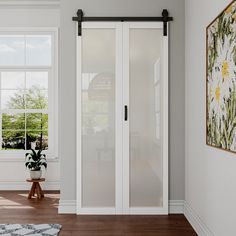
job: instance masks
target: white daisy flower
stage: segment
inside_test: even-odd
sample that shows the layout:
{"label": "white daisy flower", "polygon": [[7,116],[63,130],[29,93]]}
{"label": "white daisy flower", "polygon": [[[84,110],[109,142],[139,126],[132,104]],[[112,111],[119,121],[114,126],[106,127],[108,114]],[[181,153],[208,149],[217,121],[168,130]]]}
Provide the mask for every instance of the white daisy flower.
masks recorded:
{"label": "white daisy flower", "polygon": [[234,54],[234,49],[235,45],[232,41],[231,37],[224,36],[224,42],[219,42],[218,40],[217,47],[217,52],[218,56],[214,66],[214,70],[217,72],[220,71],[223,82],[226,85],[232,86],[232,79],[234,79],[236,70],[235,65],[233,58]]}
{"label": "white daisy flower", "polygon": [[217,45],[217,55],[218,55],[213,67],[211,78],[208,78],[208,98],[210,102],[209,115],[216,114],[216,119],[218,126],[220,122],[225,114],[225,101],[230,95],[230,90],[232,90],[233,85],[233,81],[235,81],[235,77],[236,71],[235,64],[233,59],[234,51],[234,44],[227,35],[222,43],[218,42]]}

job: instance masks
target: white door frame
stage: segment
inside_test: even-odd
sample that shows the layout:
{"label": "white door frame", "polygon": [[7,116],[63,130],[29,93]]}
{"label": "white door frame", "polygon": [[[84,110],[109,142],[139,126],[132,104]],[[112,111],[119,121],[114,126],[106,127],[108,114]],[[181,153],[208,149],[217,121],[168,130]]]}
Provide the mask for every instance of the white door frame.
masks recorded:
{"label": "white door frame", "polygon": [[[86,208],[82,206],[82,159],[81,152],[82,148],[81,141],[82,134],[81,129],[82,114],[81,107],[81,97],[82,59],[81,55],[82,37],[76,36],[76,113],[76,198],[76,213],[79,214],[155,214],[168,214],[168,36],[163,36],[162,70],[161,79],[162,77],[163,101],[162,119],[163,123],[163,173],[163,207],[136,207],[138,208],[129,207],[129,126],[129,122],[124,122],[124,105],[129,105],[129,46],[127,42],[129,42],[129,28],[154,28],[163,29],[163,23],[159,22],[82,22],[82,29],[95,28],[111,28],[116,30],[116,80],[115,84],[116,96],[116,151],[115,153],[116,157],[115,166],[116,164],[115,183],[115,196],[116,198],[114,207],[106,207]],[[76,25],[76,32],[78,29],[78,22]],[[124,39],[127,43],[122,43]],[[77,31],[75,35],[79,35]]]}

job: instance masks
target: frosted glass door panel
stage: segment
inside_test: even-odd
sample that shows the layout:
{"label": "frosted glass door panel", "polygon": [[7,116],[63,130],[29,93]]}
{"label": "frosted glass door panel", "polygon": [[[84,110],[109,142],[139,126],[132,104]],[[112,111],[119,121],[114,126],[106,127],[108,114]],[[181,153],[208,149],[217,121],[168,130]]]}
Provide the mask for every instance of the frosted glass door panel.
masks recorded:
{"label": "frosted glass door panel", "polygon": [[82,33],[82,121],[82,207],[115,207],[115,62],[115,43],[115,29],[84,29]]}
{"label": "frosted glass door panel", "polygon": [[163,165],[162,160],[162,124],[161,115],[162,109],[161,105],[162,91],[161,71],[160,70],[161,66],[162,43],[163,33],[163,29],[130,29],[129,40],[130,66],[129,107],[130,121],[129,119],[130,135],[130,145],[129,149],[130,155],[130,207],[163,207],[163,173],[162,169]]}

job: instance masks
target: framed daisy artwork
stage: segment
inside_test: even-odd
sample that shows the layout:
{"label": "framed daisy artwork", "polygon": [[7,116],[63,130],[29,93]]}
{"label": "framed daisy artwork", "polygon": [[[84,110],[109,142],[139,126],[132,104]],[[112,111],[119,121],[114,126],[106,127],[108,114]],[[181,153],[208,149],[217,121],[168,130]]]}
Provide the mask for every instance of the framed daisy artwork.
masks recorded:
{"label": "framed daisy artwork", "polygon": [[206,29],[207,40],[207,57],[206,64],[207,62],[206,73],[207,86],[206,93],[206,117],[207,115],[206,124],[206,143],[211,146],[236,153],[236,0],[233,0],[220,14]]}

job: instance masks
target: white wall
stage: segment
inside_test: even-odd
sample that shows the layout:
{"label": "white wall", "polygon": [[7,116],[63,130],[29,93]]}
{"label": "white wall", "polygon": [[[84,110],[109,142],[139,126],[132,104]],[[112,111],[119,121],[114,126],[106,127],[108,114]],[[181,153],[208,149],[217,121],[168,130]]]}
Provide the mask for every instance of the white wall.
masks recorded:
{"label": "white wall", "polygon": [[[230,0],[186,0],[186,94],[186,187],[186,201],[204,227],[206,232],[208,227],[208,234],[219,236],[236,236],[236,203],[235,205],[236,193],[235,183],[236,177],[236,155],[232,154],[206,146],[205,139],[206,134],[205,129],[205,117],[206,119],[205,106],[206,101],[205,96],[206,77],[205,79],[205,60],[206,56],[205,37],[205,30],[207,25],[229,4]],[[198,228],[199,235],[205,235]]]}
{"label": "white wall", "polygon": [[[49,6],[41,4],[33,5],[29,2],[29,5],[22,6],[19,0],[19,5],[10,6],[11,5],[9,0],[8,4],[10,5],[6,5],[3,1],[0,1],[0,27],[59,27],[60,23],[60,12],[59,5],[55,5]],[[24,166],[24,156],[22,156],[21,160],[15,158],[12,160],[6,157],[0,158],[0,190],[16,190],[29,189],[29,184],[24,180],[28,177],[28,172]],[[56,160],[48,160],[48,168],[46,172],[45,171],[46,182],[43,187],[50,190],[59,189],[60,177],[60,164],[58,159]]]}
{"label": "white wall", "polygon": [[[22,160],[18,160],[14,159],[15,160],[10,161],[5,158],[3,159],[5,160],[0,160],[0,190],[29,190],[30,186],[30,184],[26,182],[26,178],[29,178],[29,171],[25,168],[24,163],[24,156],[22,156]],[[59,190],[60,186],[60,167],[59,162],[60,161],[57,160],[53,161],[48,161],[48,166],[47,171],[43,171],[43,175],[46,179],[45,183],[42,184],[43,188],[43,189],[50,190]]]}
{"label": "white wall", "polygon": [[170,199],[179,200],[184,200],[184,128],[184,71],[184,0],[69,0],[61,0],[61,88],[60,93],[61,97],[60,108],[60,139],[59,144],[60,148],[59,155],[61,159],[61,201],[73,201],[76,197],[76,159],[75,146],[76,132],[75,134],[76,114],[76,95],[75,91],[76,79],[75,73],[76,69],[76,44],[75,39],[76,35],[75,28],[75,22],[72,22],[72,16],[75,16],[78,8],[82,8],[86,16],[160,16],[163,8],[167,8],[174,19],[170,27],[170,121]]}

